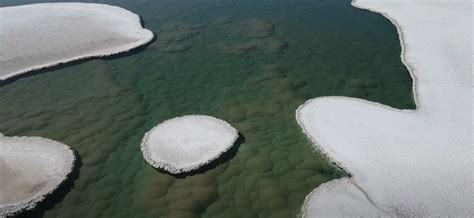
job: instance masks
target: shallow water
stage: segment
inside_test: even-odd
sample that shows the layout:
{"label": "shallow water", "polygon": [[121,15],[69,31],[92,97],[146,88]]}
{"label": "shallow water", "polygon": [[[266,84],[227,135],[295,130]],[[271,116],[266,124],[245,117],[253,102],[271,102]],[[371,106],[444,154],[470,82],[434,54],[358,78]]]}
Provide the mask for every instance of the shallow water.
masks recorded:
{"label": "shallow water", "polygon": [[[110,58],[89,60],[47,70],[0,85],[0,131],[7,135],[38,135],[61,141],[73,147],[80,157],[80,163],[71,180],[58,192],[25,216],[66,217],[95,217],[104,216],[127,217],[291,217],[298,214],[305,196],[318,185],[344,175],[334,168],[320,155],[314,152],[297,125],[294,117],[296,108],[306,100],[317,96],[338,95],[357,97],[379,102],[399,108],[413,108],[410,77],[400,60],[400,47],[395,27],[380,15],[353,8],[348,0],[329,1],[323,0],[258,0],[246,1],[224,0],[169,0],[111,1],[99,1],[124,7],[142,16],[145,26],[157,35],[157,40],[144,49]],[[226,120],[241,132],[240,145],[205,169],[191,175],[173,176],[154,169],[144,162],[139,147],[141,138],[146,131],[166,119],[187,114],[200,114],[211,115]],[[6,0],[0,2],[1,6],[29,3],[38,1]]]}

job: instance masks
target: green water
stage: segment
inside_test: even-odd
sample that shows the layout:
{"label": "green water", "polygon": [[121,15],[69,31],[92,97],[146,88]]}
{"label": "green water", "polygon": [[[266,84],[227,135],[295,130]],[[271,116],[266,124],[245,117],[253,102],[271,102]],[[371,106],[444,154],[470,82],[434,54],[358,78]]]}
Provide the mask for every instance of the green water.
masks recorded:
{"label": "green water", "polygon": [[[299,129],[294,118],[296,108],[306,100],[317,96],[338,95],[357,97],[379,102],[398,108],[413,108],[410,77],[400,60],[400,47],[395,27],[382,16],[351,7],[349,0],[162,0],[118,1],[110,0],[100,2],[124,7],[142,16],[145,26],[157,35],[157,40],[144,49],[129,55],[103,59],[95,59],[46,71],[0,85],[0,131],[7,135],[38,135],[64,142],[76,150],[80,158],[78,167],[67,184],[33,211],[23,216],[69,217],[293,217],[298,214],[305,196],[318,185],[344,175],[313,150]],[[229,122],[242,133],[240,145],[210,166],[194,174],[176,177],[156,170],[144,162],[139,147],[141,138],[146,131],[166,119],[187,114],[202,114],[215,116]],[[0,6],[30,3],[34,1],[14,0],[2,0]]]}

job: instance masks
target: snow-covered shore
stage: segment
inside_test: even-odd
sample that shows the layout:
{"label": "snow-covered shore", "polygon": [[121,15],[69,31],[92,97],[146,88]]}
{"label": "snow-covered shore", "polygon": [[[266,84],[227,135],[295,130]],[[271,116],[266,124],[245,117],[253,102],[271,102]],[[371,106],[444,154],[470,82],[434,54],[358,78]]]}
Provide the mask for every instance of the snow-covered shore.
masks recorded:
{"label": "snow-covered shore", "polygon": [[198,115],[189,115],[178,117],[162,122],[145,134],[141,144],[141,149],[145,160],[155,168],[163,169],[175,174],[192,171],[214,160],[233,146],[238,138],[238,131],[225,121],[210,116]]}
{"label": "snow-covered shore", "polygon": [[142,28],[139,16],[129,11],[119,7],[102,4],[86,3],[42,3],[0,8],[0,80],[4,80],[30,71],[44,68],[85,58],[111,55],[127,51],[150,42],[154,37],[152,32]]}
{"label": "snow-covered shore", "polygon": [[417,110],[401,110],[365,100],[343,97],[323,97],[310,100],[298,108],[296,115],[298,123],[317,149],[326,155],[339,166],[351,174],[351,178],[343,178],[329,182],[318,187],[307,196],[301,213],[307,217],[400,216],[419,217],[440,216],[467,217],[474,216],[474,176],[473,117],[472,30],[473,2],[468,0],[451,1],[397,0],[358,0],[353,2],[353,6],[379,13],[391,20],[398,30],[402,48],[401,58],[409,70],[414,81],[413,91],[417,106]]}
{"label": "snow-covered shore", "polygon": [[38,202],[42,201],[44,198],[58,188],[66,179],[73,168],[75,157],[73,151],[66,145],[59,142],[44,138],[38,137],[5,137],[0,132],[0,217],[14,215],[20,212],[34,208]]}

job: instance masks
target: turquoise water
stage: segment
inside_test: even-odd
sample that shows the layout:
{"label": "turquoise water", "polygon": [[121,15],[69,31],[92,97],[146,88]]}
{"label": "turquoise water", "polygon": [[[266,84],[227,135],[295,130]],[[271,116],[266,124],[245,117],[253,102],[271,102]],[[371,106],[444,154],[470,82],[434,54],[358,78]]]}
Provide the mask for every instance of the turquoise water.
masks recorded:
{"label": "turquoise water", "polygon": [[[68,217],[293,217],[298,214],[305,196],[320,184],[344,175],[341,171],[333,167],[320,155],[314,152],[297,125],[294,116],[296,108],[306,100],[317,96],[340,95],[363,98],[399,108],[414,108],[411,93],[411,79],[400,60],[400,47],[395,27],[382,16],[351,7],[349,0],[260,0],[246,1],[224,0],[169,0],[113,1],[99,1],[120,6],[139,14],[143,19],[145,27],[157,34],[157,40],[145,48],[125,55],[74,63],[38,72],[23,78],[0,85],[0,131],[7,135],[37,135],[61,141],[75,149],[80,158],[78,166],[68,183],[36,209],[22,216]],[[141,138],[146,131],[166,119],[187,114],[206,114],[226,120],[240,131],[241,139],[238,146],[203,170],[187,175],[174,176],[154,169],[144,162],[139,147]],[[1,6],[30,3],[38,1],[6,0],[0,2]]]}

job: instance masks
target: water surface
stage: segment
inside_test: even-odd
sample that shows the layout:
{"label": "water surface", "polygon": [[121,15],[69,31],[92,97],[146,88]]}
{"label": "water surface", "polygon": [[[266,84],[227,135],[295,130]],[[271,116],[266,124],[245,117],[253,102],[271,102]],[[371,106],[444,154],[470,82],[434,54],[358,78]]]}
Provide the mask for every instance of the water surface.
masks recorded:
{"label": "water surface", "polygon": [[[80,157],[80,163],[70,182],[38,208],[23,216],[68,217],[292,217],[298,214],[305,196],[320,184],[344,175],[333,167],[320,155],[314,152],[295,122],[295,109],[306,100],[317,96],[340,95],[363,98],[399,108],[413,108],[410,77],[400,60],[400,47],[395,27],[382,16],[351,7],[349,0],[144,0],[135,1],[109,0],[97,2],[121,6],[140,15],[146,27],[157,35],[157,39],[145,49],[107,59],[95,59],[42,71],[26,77],[0,85],[0,131],[7,135],[37,135],[61,141],[73,147]],[[206,114],[226,120],[239,130],[242,136],[238,146],[209,167],[194,174],[176,177],[154,169],[144,162],[139,147],[141,138],[146,131],[166,119],[187,114]],[[0,6],[42,2],[27,0],[2,0]]]}

